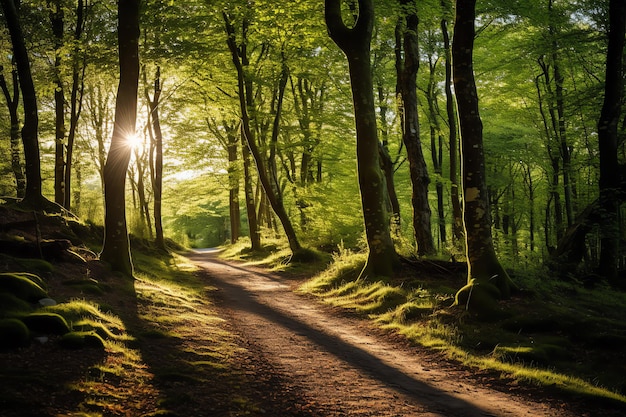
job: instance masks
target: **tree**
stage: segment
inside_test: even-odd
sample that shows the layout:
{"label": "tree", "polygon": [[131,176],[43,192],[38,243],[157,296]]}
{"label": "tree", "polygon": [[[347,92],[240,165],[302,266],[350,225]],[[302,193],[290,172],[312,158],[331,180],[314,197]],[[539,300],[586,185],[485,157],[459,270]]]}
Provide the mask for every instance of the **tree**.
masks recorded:
{"label": "tree", "polygon": [[454,84],[457,100],[461,136],[462,174],[464,213],[464,223],[466,239],[466,251],[468,267],[468,283],[457,293],[455,303],[474,310],[487,312],[495,307],[495,300],[510,297],[512,283],[507,273],[501,265],[494,250],[491,231],[491,218],[486,184],[485,161],[483,148],[482,123],[479,112],[477,93],[473,70],[473,52],[475,32],[474,24],[476,0],[458,0],[452,48]]}
{"label": "tree", "polygon": [[416,83],[417,74],[419,67],[419,51],[417,34],[419,19],[416,11],[417,6],[415,0],[401,0],[402,10],[396,31],[396,62],[398,78],[398,100],[401,104],[402,133],[409,163],[409,169],[413,190],[412,198],[413,214],[413,224],[416,242],[418,246],[418,254],[422,256],[435,253],[431,228],[431,211],[428,201],[428,187],[430,180],[421,146]]}
{"label": "tree", "polygon": [[[254,159],[257,169],[258,176],[266,195],[273,210],[281,222],[291,250],[294,254],[301,249],[295,230],[284,207],[283,202],[275,183],[269,175],[265,165],[265,161],[257,145],[254,133],[250,125],[249,109],[252,96],[249,88],[246,88],[246,75],[244,69],[245,64],[247,61],[245,48],[241,51],[236,42],[235,29],[228,14],[224,12],[223,15],[227,37],[227,42],[237,73],[239,98],[242,120],[242,130],[244,135],[244,139]],[[284,80],[284,84],[281,83],[281,89],[283,92],[288,79],[285,75]],[[280,119],[280,110],[278,109],[275,116],[275,120]],[[244,38],[246,35],[246,29],[244,29]],[[244,27],[248,24],[244,22]],[[244,40],[243,45],[247,42]],[[276,131],[276,127],[272,130]]]}
{"label": "tree", "polygon": [[103,247],[100,258],[111,265],[112,269],[128,277],[132,277],[133,271],[127,227],[125,204],[125,182],[132,149],[128,144],[128,137],[135,134],[137,107],[137,97],[139,77],[139,63],[138,44],[140,32],[139,27],[139,0],[118,0],[118,38],[120,75],[116,101],[115,120],[110,147],[104,169],[105,221],[105,233]]}
{"label": "tree", "polygon": [[10,91],[3,73],[3,67],[0,65],[0,86],[6,99],[10,120],[10,136],[11,158],[11,167],[15,178],[16,186],[16,194],[18,198],[23,198],[26,186],[26,182],[21,161],[20,136],[19,126],[20,126],[18,113],[19,101],[19,83],[17,71],[15,67],[11,70],[12,80],[13,92]]}
{"label": "tree", "polygon": [[397,255],[390,235],[388,214],[385,205],[384,179],[380,169],[379,154],[379,144],[376,125],[376,115],[374,107],[373,82],[370,67],[370,46],[374,17],[373,0],[358,0],[358,11],[355,10],[356,21],[352,27],[348,27],[343,20],[340,0],[325,0],[325,19],[330,37],[347,57],[349,69],[356,127],[357,155],[357,168],[367,243],[369,251],[367,261],[361,275],[365,277],[370,276],[391,276],[397,261]]}
{"label": "tree", "polygon": [[24,122],[21,133],[24,150],[26,185],[22,204],[37,209],[42,209],[48,201],[42,196],[42,179],[40,165],[40,155],[38,139],[38,127],[39,123],[37,98],[31,72],[30,63],[17,9],[14,0],[2,0],[2,6],[8,30],[10,34],[20,87],[22,92],[24,113]]}
{"label": "tree", "polygon": [[626,3],[619,0],[610,0],[609,5],[609,23],[604,102],[598,124],[598,137],[600,153],[600,204],[604,217],[602,224],[603,230],[601,239],[600,272],[611,283],[616,286],[625,286],[618,278],[619,227],[618,214],[621,193],[619,193],[621,178],[615,173],[619,172],[618,155],[618,127],[623,94],[623,69],[624,41],[626,29]]}

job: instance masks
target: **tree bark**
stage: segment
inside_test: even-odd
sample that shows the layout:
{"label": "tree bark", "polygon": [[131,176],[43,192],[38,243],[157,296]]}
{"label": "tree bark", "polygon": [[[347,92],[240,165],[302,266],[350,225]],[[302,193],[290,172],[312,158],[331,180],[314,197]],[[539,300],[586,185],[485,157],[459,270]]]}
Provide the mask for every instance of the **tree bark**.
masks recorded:
{"label": "tree bark", "polygon": [[26,185],[22,203],[30,208],[39,209],[43,208],[47,201],[42,194],[42,180],[40,166],[40,155],[38,139],[38,118],[37,99],[31,72],[30,64],[16,6],[13,0],[2,0],[2,6],[8,30],[10,34],[20,86],[22,92],[24,113],[24,122],[21,133],[24,150]]}
{"label": "tree bark", "polygon": [[453,222],[452,225],[452,233],[455,240],[460,241],[463,239],[463,216],[459,193],[458,158],[459,160],[458,146],[456,104],[454,95],[452,92],[452,61],[449,36],[447,26],[447,22],[444,18],[441,22],[441,28],[444,41],[445,59],[445,82],[446,110],[448,119],[449,133],[449,177],[451,184],[450,196],[451,198]]}
{"label": "tree bark", "polygon": [[116,101],[115,120],[110,147],[104,169],[105,221],[105,233],[103,247],[100,257],[103,261],[108,262],[113,270],[119,272],[127,277],[132,277],[133,271],[127,227],[125,204],[125,183],[131,152],[126,139],[135,133],[137,106],[137,98],[139,75],[139,65],[138,42],[140,33],[139,24],[139,0],[118,0],[118,36],[120,76]]}
{"label": "tree bark", "polygon": [[151,170],[153,174],[151,178],[154,200],[153,211],[155,227],[155,243],[156,247],[162,250],[166,250],[164,239],[164,235],[162,221],[162,198],[163,176],[163,137],[160,122],[159,110],[162,87],[160,73],[160,66],[157,66],[154,81],[154,88],[152,100],[146,90],[146,96],[148,103],[150,113],[151,129],[151,153],[153,164],[151,164]]}
{"label": "tree bark", "polygon": [[463,305],[467,308],[478,312],[489,313],[496,307],[496,299],[509,297],[512,285],[509,277],[498,261],[493,245],[491,230],[491,218],[486,185],[482,130],[482,124],[479,113],[478,100],[473,71],[473,50],[475,31],[474,26],[476,0],[457,0],[455,28],[452,47],[455,92],[457,97],[461,136],[461,152],[463,163],[462,179],[464,195],[464,220],[468,269],[468,282],[456,295],[456,304]]}
{"label": "tree bark", "polygon": [[377,132],[370,59],[370,46],[374,17],[373,0],[358,0],[358,16],[354,27],[348,28],[342,19],[341,0],[325,0],[325,21],[331,38],[345,54],[348,61],[355,116],[357,143],[357,167],[367,242],[369,251],[366,264],[361,274],[362,277],[381,276],[392,276],[398,258],[391,237],[389,227],[389,219],[385,205],[384,179],[380,167]]}
{"label": "tree bark", "polygon": [[69,130],[67,140],[67,146],[65,162],[64,192],[65,196],[64,207],[69,210],[71,209],[72,181],[72,173],[74,145],[78,123],[82,109],[86,63],[84,53],[81,58],[79,42],[82,36],[86,19],[85,14],[85,8],[83,0],[78,0],[76,11],[76,27],[74,33],[74,39],[75,45],[72,58],[72,85],[70,95],[70,111]]}
{"label": "tree bark", "polygon": [[60,0],[54,0],[54,2],[48,2],[51,26],[54,39],[55,55],[53,73],[53,79],[55,86],[54,94],[55,118],[55,152],[54,175],[54,192],[55,196],[54,200],[58,205],[63,205],[65,201],[65,189],[64,185],[65,173],[65,136],[66,132],[65,123],[65,101],[64,86],[61,76],[61,72],[62,54],[61,49],[64,44],[64,18],[63,7]]}
{"label": "tree bark", "polygon": [[412,196],[413,218],[413,224],[416,242],[418,247],[418,256],[430,255],[435,253],[431,227],[431,211],[428,199],[428,186],[430,181],[424,156],[421,147],[416,80],[419,67],[419,53],[417,33],[419,21],[416,10],[417,6],[415,0],[400,0],[404,9],[396,27],[396,39],[401,45],[401,53],[396,55],[397,62],[399,103],[401,102],[402,135],[409,163],[409,171],[413,189]]}
{"label": "tree bark", "polygon": [[381,125],[381,134],[382,138],[379,150],[379,156],[381,159],[381,169],[384,175],[388,199],[391,210],[391,223],[393,231],[398,236],[401,232],[401,222],[400,205],[397,194],[394,180],[395,164],[389,152],[388,141],[388,131],[387,112],[388,110],[384,86],[379,82],[377,88],[378,92],[379,110],[379,117]]}
{"label": "tree bark", "polygon": [[603,215],[600,259],[600,272],[612,285],[622,287],[626,286],[618,276],[619,232],[619,207],[620,203],[619,192],[621,177],[615,173],[619,172],[618,155],[618,128],[623,92],[623,69],[624,41],[626,29],[626,3],[622,0],[609,0],[609,25],[608,44],[606,62],[605,93],[603,105],[598,123],[598,134],[600,157],[600,177],[599,181],[600,195],[600,204],[603,210]]}

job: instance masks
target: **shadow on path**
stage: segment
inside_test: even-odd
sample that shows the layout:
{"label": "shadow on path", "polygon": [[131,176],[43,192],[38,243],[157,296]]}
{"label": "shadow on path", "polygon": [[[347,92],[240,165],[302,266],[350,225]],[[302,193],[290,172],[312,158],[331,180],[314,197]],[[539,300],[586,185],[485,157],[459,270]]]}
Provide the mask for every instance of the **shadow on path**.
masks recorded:
{"label": "shadow on path", "polygon": [[[340,360],[361,371],[382,384],[411,398],[417,406],[422,407],[433,413],[444,413],[440,415],[460,417],[494,416],[491,411],[456,396],[450,392],[446,392],[412,376],[358,346],[291,316],[277,308],[264,302],[259,295],[247,289],[245,285],[233,278],[233,274],[220,274],[212,264],[216,264],[242,272],[238,278],[257,275],[278,283],[281,281],[270,275],[254,272],[207,256],[203,253],[192,253],[187,256],[206,269],[217,287],[223,290],[229,308],[259,316],[275,325],[307,338],[322,350],[330,353]],[[291,308],[298,309],[297,305]]]}

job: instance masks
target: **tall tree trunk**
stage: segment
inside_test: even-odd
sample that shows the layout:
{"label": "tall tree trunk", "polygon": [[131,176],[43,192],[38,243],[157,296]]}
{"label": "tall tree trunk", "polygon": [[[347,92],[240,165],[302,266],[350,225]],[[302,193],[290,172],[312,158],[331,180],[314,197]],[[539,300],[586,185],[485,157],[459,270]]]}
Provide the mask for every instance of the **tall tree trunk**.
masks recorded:
{"label": "tall tree trunk", "polygon": [[457,293],[456,303],[477,311],[487,313],[496,307],[495,299],[509,297],[512,284],[508,275],[497,259],[492,241],[490,212],[485,175],[482,129],[482,124],[479,113],[478,100],[473,70],[473,50],[475,31],[474,26],[476,0],[457,0],[455,28],[452,47],[455,92],[457,97],[461,136],[463,166],[464,216],[468,270],[468,283]]}
{"label": "tall tree trunk", "polygon": [[399,235],[401,231],[401,226],[400,205],[397,194],[394,181],[395,165],[389,152],[388,141],[388,131],[387,112],[388,110],[384,86],[379,82],[377,88],[378,92],[379,112],[379,116],[381,127],[381,141],[379,155],[381,159],[381,167],[385,180],[387,195],[391,211],[391,222],[392,228],[395,234]]}
{"label": "tall tree trunk", "polygon": [[67,145],[65,166],[64,189],[65,198],[64,207],[69,210],[71,209],[72,170],[74,145],[78,123],[82,109],[82,104],[84,89],[84,82],[86,66],[85,54],[82,54],[79,42],[81,39],[86,19],[85,12],[85,8],[83,0],[78,0],[76,11],[76,27],[74,33],[74,39],[75,45],[72,58],[72,84],[70,96],[70,123],[67,141]]}
{"label": "tall tree trunk", "polygon": [[261,239],[260,232],[256,210],[256,204],[253,189],[253,185],[250,166],[251,164],[251,157],[249,147],[247,143],[245,135],[243,131],[243,126],[241,126],[242,148],[242,154],[244,174],[244,191],[248,224],[249,232],[251,243],[251,248],[253,251],[257,251],[261,250]]}
{"label": "tall tree trunk", "polygon": [[452,92],[452,60],[450,43],[446,20],[442,18],[441,27],[444,42],[445,58],[445,81],[446,111],[448,120],[449,132],[449,179],[451,183],[450,195],[451,199],[453,220],[452,227],[453,238],[460,242],[463,238],[463,216],[459,193],[459,178],[458,161],[459,157],[458,146],[456,106],[454,94]]}
{"label": "tall tree trunk", "polygon": [[374,16],[373,0],[358,0],[358,18],[353,28],[348,28],[343,21],[340,0],[325,0],[325,19],[330,37],[346,55],[348,61],[355,116],[357,143],[357,167],[367,242],[369,251],[367,262],[360,276],[392,276],[398,258],[394,248],[389,229],[389,219],[385,205],[384,179],[380,170],[379,151],[374,103],[370,58],[370,46]]}
{"label": "tall tree trunk", "polygon": [[116,101],[115,120],[110,147],[104,169],[105,221],[105,233],[103,247],[100,256],[103,261],[108,262],[113,270],[121,273],[127,277],[132,277],[133,271],[127,227],[125,204],[125,182],[132,149],[128,146],[127,139],[128,135],[133,135],[135,131],[137,108],[137,98],[139,75],[139,63],[138,44],[140,32],[139,25],[140,0],[118,0],[118,37],[120,77]]}
{"label": "tall tree trunk", "polygon": [[153,212],[155,225],[155,244],[159,249],[166,250],[164,239],[162,220],[162,194],[163,172],[163,137],[160,122],[159,110],[162,87],[160,73],[160,66],[157,66],[154,81],[154,88],[152,100],[146,90],[146,96],[148,103],[150,113],[151,129],[151,160],[154,162],[151,164],[152,180],[152,186],[154,198],[154,208]]}
{"label": "tall tree trunk", "polygon": [[13,0],[2,0],[2,6],[8,30],[10,34],[20,86],[22,92],[24,113],[24,122],[21,133],[24,150],[26,185],[22,204],[35,209],[42,209],[47,202],[42,193],[42,180],[40,166],[40,155],[38,139],[38,118],[37,99],[31,72],[29,59],[16,6]]}
{"label": "tall tree trunk", "polygon": [[[284,207],[281,197],[273,186],[262,156],[255,139],[254,134],[250,126],[250,119],[248,113],[248,103],[246,102],[245,85],[245,75],[241,57],[243,53],[238,47],[236,42],[234,28],[227,14],[223,13],[228,44],[237,73],[239,93],[239,98],[242,116],[242,126],[246,141],[251,153],[254,158],[259,178],[268,199],[274,212],[281,222],[292,253],[299,251],[301,247],[290,219]],[[276,117],[280,117],[279,111]]]}
{"label": "tall tree trunk", "polygon": [[54,186],[55,196],[54,200],[58,205],[63,205],[65,201],[65,189],[64,185],[65,171],[65,136],[66,132],[65,123],[65,101],[64,86],[61,76],[62,53],[61,50],[64,45],[64,16],[63,7],[60,0],[55,0],[52,2],[48,1],[48,6],[50,9],[50,18],[54,39],[55,55],[53,73],[53,81],[55,85],[54,95],[55,111],[55,153],[54,176]]}
{"label": "tall tree trunk", "polygon": [[236,243],[240,237],[241,219],[239,201],[239,185],[240,171],[238,167],[238,147],[239,141],[237,133],[237,123],[232,126],[226,126],[227,144],[228,159],[229,163],[228,167],[229,185],[229,208],[230,230],[230,240],[232,244]]}
{"label": "tall tree trunk", "polygon": [[431,211],[428,200],[428,187],[430,180],[421,146],[416,81],[419,64],[419,53],[417,33],[419,20],[417,14],[417,5],[415,0],[401,0],[403,10],[396,27],[396,65],[398,76],[398,92],[401,105],[402,135],[409,162],[409,171],[413,189],[412,196],[413,218],[413,224],[416,242],[418,247],[418,255],[423,256],[435,253],[431,227]]}
{"label": "tall tree trunk", "polygon": [[433,165],[436,178],[437,208],[437,221],[439,228],[440,243],[445,244],[446,240],[446,228],[444,210],[443,185],[442,179],[443,153],[442,147],[443,141],[439,119],[439,113],[437,104],[438,96],[436,88],[436,79],[435,74],[438,63],[438,59],[433,61],[432,56],[429,59],[429,78],[428,87],[426,93],[426,98],[428,102],[430,131],[431,158]]}
{"label": "tall tree trunk", "polygon": [[19,102],[19,82],[16,67],[11,70],[12,78],[12,83],[13,91],[12,95],[6,83],[2,66],[0,66],[0,86],[5,97],[10,118],[10,138],[11,160],[11,167],[16,183],[16,194],[17,198],[23,198],[25,193],[26,181],[21,160],[20,138],[18,110]]}
{"label": "tall tree trunk", "polygon": [[613,286],[626,287],[626,283],[618,277],[619,231],[619,207],[620,203],[619,192],[621,177],[615,173],[619,172],[618,155],[618,126],[622,102],[624,81],[623,74],[624,41],[626,29],[626,3],[622,0],[609,0],[609,33],[606,63],[605,90],[604,102],[598,124],[598,135],[600,155],[600,204],[603,210],[600,262],[600,272]]}
{"label": "tall tree trunk", "polygon": [[144,238],[146,230],[150,239],[152,239],[153,235],[151,219],[148,200],[146,197],[146,186],[144,182],[144,178],[146,174],[145,157],[145,152],[140,153],[138,148],[134,148],[135,156],[135,162],[137,169],[137,178],[136,185],[138,201],[138,209],[140,213],[141,233]]}

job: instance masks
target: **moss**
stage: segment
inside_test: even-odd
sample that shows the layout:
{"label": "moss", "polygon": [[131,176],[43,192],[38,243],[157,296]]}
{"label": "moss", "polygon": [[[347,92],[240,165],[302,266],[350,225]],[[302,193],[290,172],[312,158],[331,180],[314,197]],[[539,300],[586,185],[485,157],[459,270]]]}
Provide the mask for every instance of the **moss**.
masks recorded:
{"label": "moss", "polygon": [[58,334],[60,335],[68,333],[70,330],[67,322],[60,314],[45,312],[36,312],[24,317],[21,319],[28,328],[33,332],[47,334]]}
{"label": "moss", "polygon": [[322,258],[321,254],[315,250],[308,248],[301,248],[293,253],[291,258],[291,262],[304,263],[312,263],[320,261]]}
{"label": "moss", "polygon": [[31,310],[31,304],[17,297],[13,294],[8,292],[0,292],[0,317],[7,317],[14,316],[20,313],[26,312]]}
{"label": "moss", "polygon": [[102,295],[104,292],[97,280],[91,279],[75,279],[63,281],[63,284],[71,287],[81,291],[82,292],[91,294],[96,295]]}
{"label": "moss", "polygon": [[9,349],[27,346],[30,340],[30,334],[28,329],[24,323],[17,319],[0,319],[0,349]]}
{"label": "moss", "polygon": [[35,302],[42,298],[48,297],[46,291],[36,282],[35,275],[27,273],[0,273],[0,291],[4,290],[13,294],[19,298],[31,302]]}
{"label": "moss", "polygon": [[90,347],[95,348],[104,349],[104,341],[97,333],[93,332],[68,332],[59,340],[59,344],[63,347],[69,349],[80,349]]}

